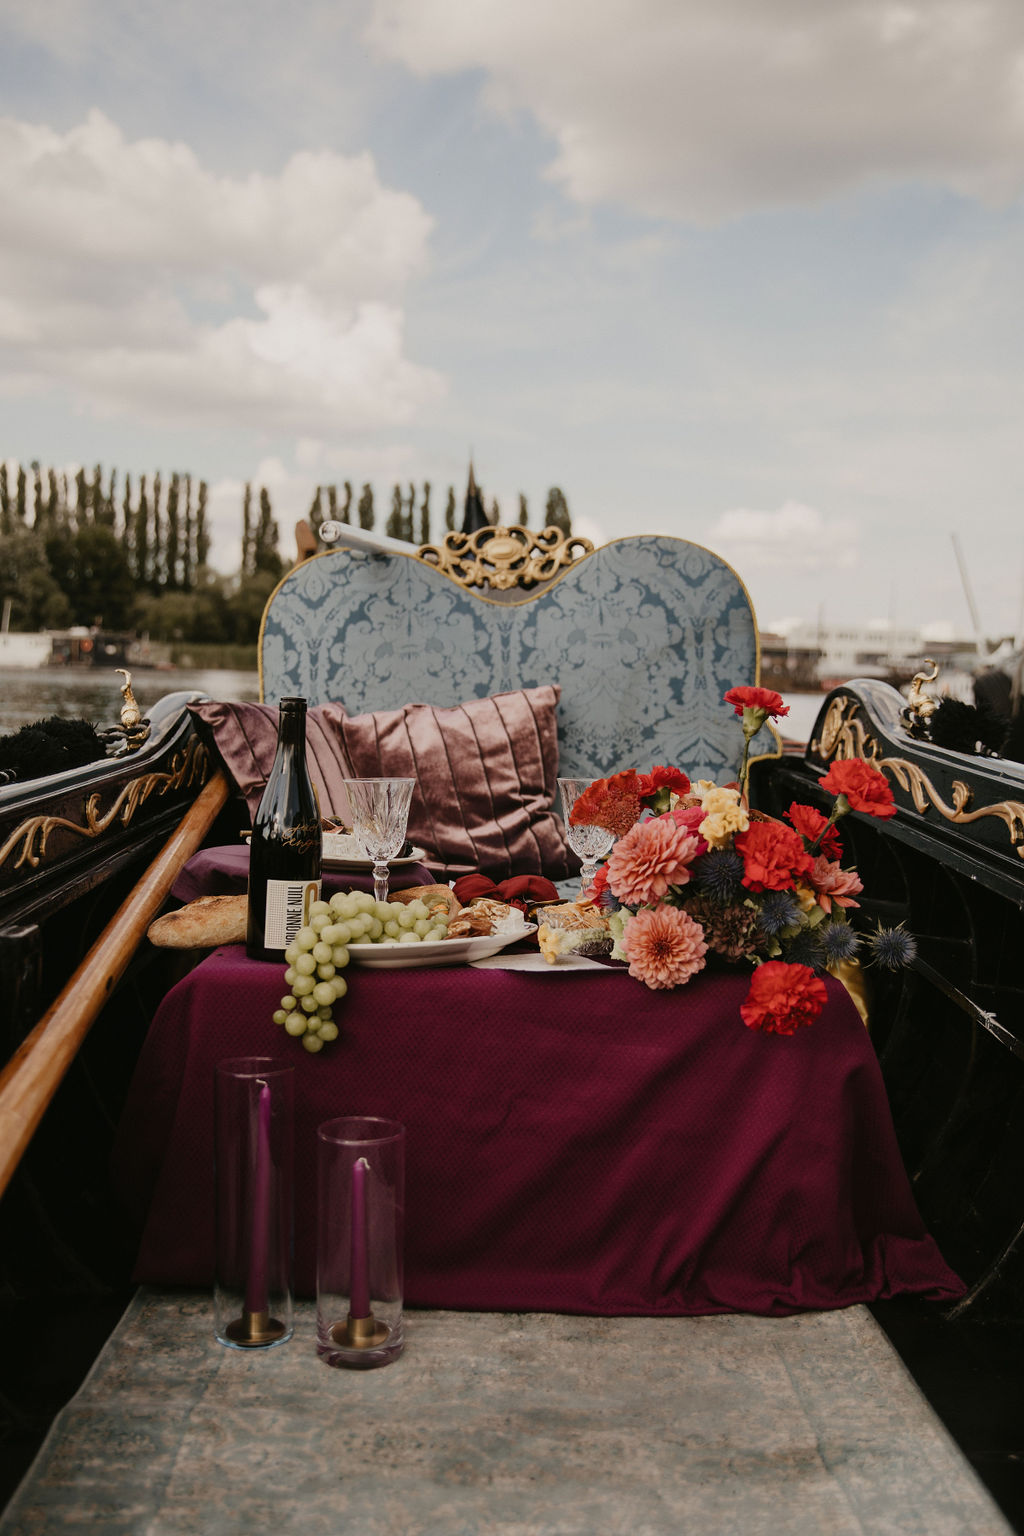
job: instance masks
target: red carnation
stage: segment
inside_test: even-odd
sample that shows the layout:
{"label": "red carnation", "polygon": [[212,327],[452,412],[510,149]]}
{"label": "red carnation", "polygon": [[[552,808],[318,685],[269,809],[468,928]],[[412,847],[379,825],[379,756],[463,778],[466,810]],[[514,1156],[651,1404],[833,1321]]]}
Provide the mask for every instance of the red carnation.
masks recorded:
{"label": "red carnation", "polygon": [[805,849],[802,838],[794,831],[773,819],[752,821],[746,831],[734,835],[733,847],[742,854],[744,865],[743,885],[752,891],[779,890],[792,888],[799,877],[811,869],[812,859]]}
{"label": "red carnation", "polygon": [[807,966],[776,961],[768,961],[758,967],[754,973],[746,1000],[739,1009],[746,1027],[768,1033],[791,1035],[797,1028],[811,1024],[825,1004],[827,997],[824,981]]}
{"label": "red carnation", "polygon": [[812,846],[821,838],[820,851],[832,861],[839,861],[842,856],[842,848],[837,829],[814,807],[794,802],[785,814],[787,819],[804,839],[808,847]]}
{"label": "red carnation", "polygon": [[851,758],[835,760],[826,775],[818,780],[820,786],[835,796],[844,795],[851,809],[882,819],[887,819],[897,814],[889,781],[881,771],[863,758]]}
{"label": "red carnation", "polygon": [[746,709],[763,710],[766,715],[775,718],[788,715],[789,708],[778,693],[770,689],[752,686],[742,686],[730,689],[724,696],[724,702],[733,705],[735,714],[740,717]]}
{"label": "red carnation", "polygon": [[638,775],[638,792],[641,798],[645,798],[656,795],[663,787],[679,795],[686,795],[690,792],[691,782],[685,773],[675,768],[666,766],[655,766],[649,774]]}
{"label": "red carnation", "polygon": [[638,776],[634,770],[628,768],[608,778],[594,781],[578,798],[572,808],[569,819],[572,825],[600,826],[618,837],[623,835],[638,821],[643,808],[640,797]]}

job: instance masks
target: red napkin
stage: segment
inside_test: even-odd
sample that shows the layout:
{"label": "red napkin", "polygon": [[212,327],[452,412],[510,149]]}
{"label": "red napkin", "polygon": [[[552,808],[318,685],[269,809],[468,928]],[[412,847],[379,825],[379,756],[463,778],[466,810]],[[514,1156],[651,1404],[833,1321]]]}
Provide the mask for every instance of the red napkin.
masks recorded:
{"label": "red napkin", "polygon": [[465,906],[477,898],[499,899],[526,912],[529,902],[557,900],[558,894],[555,885],[544,877],[531,875],[512,877],[496,884],[478,872],[460,877],[455,881],[452,888],[457,899]]}

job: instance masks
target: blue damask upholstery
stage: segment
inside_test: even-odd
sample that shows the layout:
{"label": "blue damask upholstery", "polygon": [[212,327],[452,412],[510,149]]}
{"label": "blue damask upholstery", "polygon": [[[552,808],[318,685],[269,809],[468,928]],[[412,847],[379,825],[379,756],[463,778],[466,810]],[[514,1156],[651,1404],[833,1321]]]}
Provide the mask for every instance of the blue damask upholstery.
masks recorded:
{"label": "blue damask upholstery", "polygon": [[263,699],[272,704],[289,695],[304,695],[311,704],[337,700],[352,714],[422,702],[443,706],[512,689],[556,682],[562,690],[559,714],[560,774],[581,777],[605,776],[622,768],[673,764],[696,776],[725,781],[735,776],[743,746],[739,723],[721,698],[728,687],[757,682],[758,654],[756,623],[747,594],[734,571],[720,557],[697,545],[660,535],[620,539],[585,556],[551,586],[512,604],[472,593],[417,557],[339,549],[306,561],[287,574],[267,605],[261,634],[260,665]]}

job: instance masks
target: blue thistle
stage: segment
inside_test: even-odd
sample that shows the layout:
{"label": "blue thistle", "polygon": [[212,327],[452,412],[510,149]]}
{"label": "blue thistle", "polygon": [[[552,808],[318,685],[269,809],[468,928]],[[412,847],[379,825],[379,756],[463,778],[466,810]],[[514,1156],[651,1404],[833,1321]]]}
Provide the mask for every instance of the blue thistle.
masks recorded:
{"label": "blue thistle", "polygon": [[783,890],[766,893],[759,904],[758,911],[758,928],[769,937],[775,937],[786,929],[801,924],[802,910],[799,903],[791,892]]}
{"label": "blue thistle", "polygon": [[819,927],[819,932],[823,957],[827,966],[835,965],[852,958],[859,947],[859,937],[847,922],[833,921]]}
{"label": "blue thistle", "polygon": [[805,965],[813,969],[819,969],[823,963],[822,946],[816,929],[803,929],[785,944],[784,958],[788,963]]}
{"label": "blue thistle", "polygon": [[718,902],[728,904],[740,895],[744,863],[741,855],[735,849],[713,849],[693,862],[693,878],[695,886]]}
{"label": "blue thistle", "polygon": [[907,931],[902,923],[893,928],[883,928],[880,922],[875,931],[869,935],[867,940],[871,955],[868,964],[876,964],[895,971],[912,963],[917,953],[916,943],[912,935]]}

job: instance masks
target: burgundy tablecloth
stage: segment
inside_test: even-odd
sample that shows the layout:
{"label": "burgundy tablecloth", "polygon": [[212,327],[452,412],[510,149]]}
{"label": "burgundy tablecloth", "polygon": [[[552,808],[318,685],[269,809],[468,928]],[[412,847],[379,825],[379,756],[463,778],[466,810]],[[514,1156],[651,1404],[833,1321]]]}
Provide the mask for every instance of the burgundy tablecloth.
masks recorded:
{"label": "burgundy tablecloth", "polygon": [[[244,893],[248,883],[249,852],[248,845],[240,843],[201,849],[184,865],[171,889],[172,898],[184,904],[202,896]],[[329,895],[340,890],[359,889],[373,892],[373,873],[360,873],[326,868],[323,873],[323,889]],[[418,885],[434,883],[437,877],[421,862],[392,869],[388,886],[396,891]]]}
{"label": "burgundy tablecloth", "polygon": [[136,1275],[143,1282],[210,1285],[213,1272],[212,1088],[215,1063],[229,1056],[270,1053],[292,1059],[296,1070],[296,1289],[307,1296],[315,1286],[315,1128],[327,1118],[349,1113],[391,1115],[407,1125],[406,1299],[433,1307],[629,1314],[695,1314],[737,1310],[778,1315],[912,1293],[951,1299],[963,1290],[922,1226],[897,1149],[877,1062],[857,1013],[838,983],[829,983],[829,1004],[816,1025],[785,1039],[747,1031],[737,1012],[748,985],[743,976],[706,973],[678,992],[651,992],[619,969],[548,975],[458,968],[352,972],[337,1042],[313,1058],[270,1021],[281,986],[280,967],[248,961],[240,947],[217,950],[170,992],[151,1027],[120,1129],[114,1172],[123,1196],[145,1222]]}

